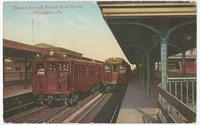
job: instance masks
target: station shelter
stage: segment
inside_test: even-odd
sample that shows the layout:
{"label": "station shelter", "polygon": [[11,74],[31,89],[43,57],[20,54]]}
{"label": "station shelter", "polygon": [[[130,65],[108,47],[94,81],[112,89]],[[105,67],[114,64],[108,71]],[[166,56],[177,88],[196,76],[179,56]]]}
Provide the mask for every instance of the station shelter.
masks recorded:
{"label": "station shelter", "polygon": [[[196,76],[190,78],[186,77],[172,78],[168,77],[168,57],[182,52],[182,59],[183,63],[182,68],[185,69],[185,52],[192,49],[196,48],[196,37],[197,33],[196,22],[196,15],[197,13],[196,2],[192,1],[122,1],[102,1],[97,3],[101,11],[103,17],[125,55],[131,64],[136,64],[136,73],[132,77],[138,79],[131,81],[139,83],[144,86],[145,91],[141,92],[136,84],[131,84],[129,83],[126,94],[119,113],[118,121],[119,123],[132,122],[145,122],[153,119],[151,116],[152,109],[157,108],[159,112],[158,115],[162,122],[180,122],[180,120],[176,120],[171,111],[172,108],[184,117],[181,122],[195,122],[196,117],[195,102],[195,96]],[[160,63],[160,69],[161,69],[159,77],[160,80],[158,85],[154,86],[155,63]],[[188,102],[188,98],[184,99],[182,98],[191,96],[192,98],[190,102],[194,105],[192,107]],[[146,98],[142,97],[141,102],[137,101],[130,101],[132,100],[140,100],[140,95],[145,95]],[[156,100],[152,102],[148,100],[154,97]],[[149,106],[154,103],[155,104],[147,112]],[[191,86],[191,90],[188,90],[188,86]],[[180,94],[176,92],[180,89]],[[153,86],[154,90],[150,91]],[[140,106],[142,110],[138,110]],[[152,94],[156,91],[155,95]],[[148,120],[144,120],[146,117]],[[137,119],[142,119],[138,121]]]}

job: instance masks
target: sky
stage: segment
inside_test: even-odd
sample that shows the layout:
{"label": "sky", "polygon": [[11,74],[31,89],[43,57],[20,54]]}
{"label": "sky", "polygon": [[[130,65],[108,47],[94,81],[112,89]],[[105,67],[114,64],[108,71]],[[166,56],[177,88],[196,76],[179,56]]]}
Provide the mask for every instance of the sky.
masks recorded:
{"label": "sky", "polygon": [[28,44],[32,45],[40,43],[45,43],[59,47],[61,47],[78,52],[83,53],[83,56],[103,61],[108,58],[113,57],[121,57],[127,60],[121,49],[109,28],[103,18],[100,10],[96,2],[92,1],[80,2],[67,1],[55,2],[7,2],[9,1],[3,3],[3,38]]}

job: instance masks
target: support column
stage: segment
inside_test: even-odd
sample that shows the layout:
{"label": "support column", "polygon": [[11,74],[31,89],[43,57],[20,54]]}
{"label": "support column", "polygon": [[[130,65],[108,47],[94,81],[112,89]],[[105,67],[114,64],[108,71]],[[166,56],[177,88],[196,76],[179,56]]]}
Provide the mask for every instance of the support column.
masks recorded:
{"label": "support column", "polygon": [[28,72],[27,61],[27,57],[25,57],[25,79],[24,77],[25,83],[25,89],[29,88],[28,87]]}
{"label": "support column", "polygon": [[146,78],[147,74],[146,76],[147,73],[147,67],[146,63],[147,65],[146,60],[145,58],[144,65],[144,71],[143,69],[144,73],[144,88],[146,88],[147,83],[146,85],[147,79],[146,80],[147,76]]}
{"label": "support column", "polygon": [[154,84],[155,80],[154,81],[155,77],[155,61],[154,63],[152,59],[151,61],[151,67],[150,65],[151,69],[151,85]]}
{"label": "support column", "polygon": [[142,82],[142,64],[139,64],[139,80],[141,84]]}
{"label": "support column", "polygon": [[149,52],[147,52],[147,62],[146,60],[147,66],[147,80],[146,84],[147,82],[146,89],[146,93],[148,98],[150,98],[150,81],[151,83],[150,79],[151,81],[151,76],[150,65],[150,61]]}
{"label": "support column", "polygon": [[140,68],[141,72],[141,83],[143,87],[144,85],[143,80],[144,82],[143,77],[143,73],[144,75],[143,70],[144,66],[145,65],[141,64],[141,70]]}
{"label": "support column", "polygon": [[[163,38],[161,40],[161,87],[162,89],[167,90],[167,65],[168,67],[167,62],[167,58],[168,60],[167,55],[167,49],[168,51],[167,46],[167,39]],[[161,96],[158,97],[162,100],[161,101],[162,105],[166,108],[167,108],[167,103],[166,99]],[[162,113],[161,117],[162,115],[162,120],[163,122],[167,122],[166,119],[166,118]]]}
{"label": "support column", "polygon": [[139,69],[140,70],[139,64],[136,64],[136,72],[135,77],[136,75],[136,80],[139,81],[140,79]]}
{"label": "support column", "polygon": [[165,38],[163,38],[161,42],[161,86],[165,91],[167,88],[167,39]]}
{"label": "support column", "polygon": [[145,87],[145,64],[143,64],[143,70],[142,68],[143,78],[143,87]]}
{"label": "support column", "polygon": [[185,74],[185,60],[186,62],[185,57],[185,51],[183,51],[182,54],[182,75],[184,78]]}

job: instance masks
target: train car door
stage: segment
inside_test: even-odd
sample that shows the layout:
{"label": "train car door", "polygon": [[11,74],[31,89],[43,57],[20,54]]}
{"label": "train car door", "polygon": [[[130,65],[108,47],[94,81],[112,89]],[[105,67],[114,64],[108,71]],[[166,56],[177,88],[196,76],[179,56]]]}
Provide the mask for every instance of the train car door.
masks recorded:
{"label": "train car door", "polygon": [[112,80],[111,74],[112,76],[111,66],[109,65],[105,65],[104,74],[104,81],[107,82],[111,82]]}
{"label": "train car door", "polygon": [[59,69],[58,78],[58,84],[57,89],[61,91],[65,91],[70,89],[70,86],[69,77],[70,79],[69,74],[70,76],[69,71],[69,63],[67,62],[61,62],[60,64],[59,62],[58,71]]}
{"label": "train car door", "polygon": [[45,92],[46,90],[46,72],[45,68],[46,70],[45,66],[46,66],[44,62],[35,62],[33,65],[33,71],[34,69],[33,73],[34,71],[33,80],[33,92],[38,94],[41,93]]}
{"label": "train car door", "polygon": [[113,64],[112,67],[112,82],[116,83],[118,80],[118,68],[119,68],[117,64]]}
{"label": "train car door", "polygon": [[57,67],[57,63],[51,62],[49,63],[47,63],[47,91],[52,93],[53,92],[57,92],[55,91],[51,91],[53,90],[57,90],[57,72],[58,74],[57,70],[58,68]]}
{"label": "train car door", "polygon": [[127,82],[128,80],[128,74],[127,76],[128,72],[126,70],[126,66],[122,64],[120,66],[120,73],[119,71],[120,75],[119,73],[120,81],[118,82]]}

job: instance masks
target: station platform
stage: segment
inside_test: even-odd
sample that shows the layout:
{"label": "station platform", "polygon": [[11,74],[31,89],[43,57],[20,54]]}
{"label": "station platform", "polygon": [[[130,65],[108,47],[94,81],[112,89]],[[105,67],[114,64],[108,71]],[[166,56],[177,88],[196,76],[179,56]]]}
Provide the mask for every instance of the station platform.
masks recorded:
{"label": "station platform", "polygon": [[157,117],[157,115],[159,111],[156,104],[156,93],[155,88],[156,90],[156,85],[152,85],[151,88],[151,96],[152,97],[148,98],[145,93],[145,89],[143,85],[139,81],[135,79],[131,79],[127,87],[126,93],[125,93],[124,97],[119,113],[118,117],[116,122],[119,123],[159,123],[159,121]]}
{"label": "station platform", "polygon": [[10,97],[17,96],[15,95],[20,95],[26,93],[32,92],[32,81],[28,81],[27,86],[28,84],[27,89],[25,89],[25,85],[24,81],[21,81],[21,83],[19,83],[7,86],[3,88],[3,99]]}

